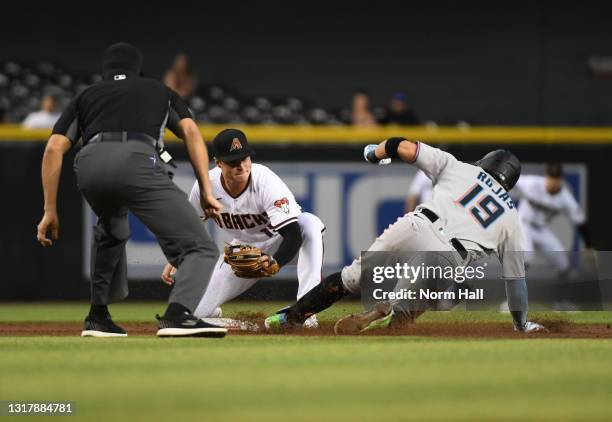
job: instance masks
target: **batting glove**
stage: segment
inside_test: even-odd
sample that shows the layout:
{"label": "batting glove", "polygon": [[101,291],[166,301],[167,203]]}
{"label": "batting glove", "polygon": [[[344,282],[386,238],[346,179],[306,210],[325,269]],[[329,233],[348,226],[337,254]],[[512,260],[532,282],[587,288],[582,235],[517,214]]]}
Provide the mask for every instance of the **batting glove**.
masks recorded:
{"label": "batting glove", "polygon": [[375,154],[375,151],[378,145],[374,144],[368,144],[364,149],[363,153],[365,161],[375,164],[382,165],[386,165],[391,163],[391,158],[378,159]]}

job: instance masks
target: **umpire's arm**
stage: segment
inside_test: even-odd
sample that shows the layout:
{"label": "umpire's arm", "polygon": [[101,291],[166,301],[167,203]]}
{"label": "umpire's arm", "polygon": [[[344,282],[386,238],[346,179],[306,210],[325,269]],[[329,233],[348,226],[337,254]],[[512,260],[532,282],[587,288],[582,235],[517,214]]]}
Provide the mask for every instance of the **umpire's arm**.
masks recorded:
{"label": "umpire's arm", "polygon": [[169,105],[167,126],[175,135],[184,140],[188,153],[200,190],[200,203],[204,212],[207,217],[216,217],[223,206],[213,197],[208,175],[208,168],[209,164],[207,147],[203,140],[198,127],[193,118],[191,113],[186,104],[174,91],[169,90]]}
{"label": "umpire's arm", "polygon": [[208,174],[208,168],[209,164],[207,147],[202,138],[198,127],[192,118],[183,118],[178,123],[177,128],[173,131],[184,140],[188,153],[200,190],[200,202],[204,212],[207,217],[215,217],[222,208],[222,206],[213,196]]}
{"label": "umpire's arm", "polygon": [[[43,247],[52,245],[52,240],[57,240],[59,236],[59,220],[57,210],[57,196],[61,171],[63,163],[63,157],[68,150],[72,147],[72,142],[66,136],[59,134],[53,134],[49,139],[44,152],[42,163],[42,182],[44,197],[44,214],[42,219],[37,227],[37,239]],[[49,231],[51,232],[51,240],[46,236]]]}

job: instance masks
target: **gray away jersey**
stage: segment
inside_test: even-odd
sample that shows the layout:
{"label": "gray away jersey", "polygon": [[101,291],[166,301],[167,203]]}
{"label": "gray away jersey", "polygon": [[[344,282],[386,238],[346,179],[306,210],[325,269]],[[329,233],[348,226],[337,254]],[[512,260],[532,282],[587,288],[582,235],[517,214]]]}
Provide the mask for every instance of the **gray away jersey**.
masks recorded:
{"label": "gray away jersey", "polygon": [[432,198],[420,205],[433,211],[444,221],[449,235],[463,241],[474,242],[487,252],[497,254],[502,264],[503,278],[521,278],[525,276],[523,256],[524,243],[517,211],[508,193],[492,177],[479,167],[458,160],[452,155],[441,150],[419,142],[415,163],[431,180],[433,185]]}

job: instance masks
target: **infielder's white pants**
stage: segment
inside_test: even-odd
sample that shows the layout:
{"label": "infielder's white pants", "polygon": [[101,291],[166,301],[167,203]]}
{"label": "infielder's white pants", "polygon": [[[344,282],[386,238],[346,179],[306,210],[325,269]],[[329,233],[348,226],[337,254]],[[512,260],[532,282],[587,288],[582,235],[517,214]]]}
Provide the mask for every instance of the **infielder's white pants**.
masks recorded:
{"label": "infielder's white pants", "polygon": [[[323,232],[326,228],[318,217],[309,213],[303,213],[298,216],[298,224],[300,225],[303,241],[296,257],[289,264],[297,264],[298,288],[296,299],[300,298],[315,286],[321,282],[321,274],[323,262]],[[228,264],[224,263],[222,254],[218,261],[206,291],[195,311],[194,315],[199,318],[219,317],[217,308],[240,295],[256,283],[259,279],[242,278],[235,276]],[[264,252],[272,255],[276,252],[282,241],[282,236],[277,236],[264,242],[256,242],[251,244],[258,247]],[[231,243],[248,243],[235,238]]]}
{"label": "infielder's white pants", "polygon": [[[449,262],[438,264],[454,266],[465,264],[458,253],[450,243],[450,239],[444,231],[445,222],[440,219],[433,223],[424,216],[418,213],[411,212],[401,217],[381,234],[368,249],[368,251],[391,251],[414,252],[445,252],[438,258]],[[352,293],[359,293],[360,289],[361,263],[361,257],[357,257],[349,266],[344,267],[341,274],[344,287]],[[414,260],[421,260],[424,256],[415,253]]]}
{"label": "infielder's white pants", "polygon": [[[570,266],[568,257],[561,242],[551,229],[547,226],[540,228],[536,228],[524,221],[522,225],[525,243],[525,252],[532,252],[536,250],[542,251],[546,256],[555,266],[559,272],[566,271]],[[533,262],[533,253],[525,253],[525,262],[529,264]]]}

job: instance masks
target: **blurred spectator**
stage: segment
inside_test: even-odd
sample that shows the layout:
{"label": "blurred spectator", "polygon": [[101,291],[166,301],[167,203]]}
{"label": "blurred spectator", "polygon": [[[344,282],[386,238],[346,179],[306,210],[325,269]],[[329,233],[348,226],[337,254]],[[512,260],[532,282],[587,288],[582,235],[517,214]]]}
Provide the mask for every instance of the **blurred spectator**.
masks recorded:
{"label": "blurred spectator", "polygon": [[351,118],[352,126],[361,127],[370,127],[377,126],[377,123],[370,109],[370,102],[368,93],[362,90],[355,92],[353,99]]}
{"label": "blurred spectator", "polygon": [[166,73],[164,77],[164,84],[179,94],[183,98],[189,98],[194,93],[197,81],[189,61],[189,58],[186,54],[182,53],[177,55],[171,67]]}
{"label": "blurred spectator", "polygon": [[384,116],[379,121],[380,124],[412,125],[417,125],[420,123],[417,115],[414,110],[409,108],[407,102],[407,97],[405,93],[397,92],[392,97],[388,108]]}
{"label": "blurred spectator", "polygon": [[30,129],[41,129],[53,127],[60,115],[57,109],[57,99],[52,95],[45,95],[41,101],[41,110],[29,113],[22,123],[23,127]]}

